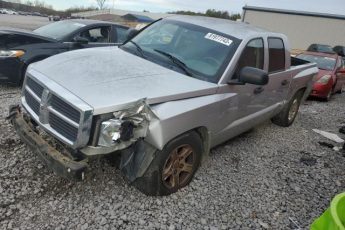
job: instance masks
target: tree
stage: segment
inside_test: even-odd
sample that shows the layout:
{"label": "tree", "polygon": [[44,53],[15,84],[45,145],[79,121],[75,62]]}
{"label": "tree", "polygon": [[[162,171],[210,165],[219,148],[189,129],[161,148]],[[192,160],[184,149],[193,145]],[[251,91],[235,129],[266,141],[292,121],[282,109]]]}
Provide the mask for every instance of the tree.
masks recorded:
{"label": "tree", "polygon": [[106,1],[107,0],[96,0],[96,1],[98,5],[100,10],[104,9]]}

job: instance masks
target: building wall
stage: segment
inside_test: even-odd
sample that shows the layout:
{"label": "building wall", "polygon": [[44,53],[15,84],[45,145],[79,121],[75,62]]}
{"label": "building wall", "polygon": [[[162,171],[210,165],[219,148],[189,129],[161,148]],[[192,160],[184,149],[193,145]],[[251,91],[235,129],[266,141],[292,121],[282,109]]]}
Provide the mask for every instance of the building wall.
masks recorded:
{"label": "building wall", "polygon": [[345,20],[328,18],[298,15],[284,14],[280,13],[264,12],[249,10],[245,10],[243,17],[243,21],[266,29],[275,32],[283,33],[288,36],[293,49],[300,49],[305,50],[310,44],[315,43],[327,44],[332,46],[339,45],[345,45]]}

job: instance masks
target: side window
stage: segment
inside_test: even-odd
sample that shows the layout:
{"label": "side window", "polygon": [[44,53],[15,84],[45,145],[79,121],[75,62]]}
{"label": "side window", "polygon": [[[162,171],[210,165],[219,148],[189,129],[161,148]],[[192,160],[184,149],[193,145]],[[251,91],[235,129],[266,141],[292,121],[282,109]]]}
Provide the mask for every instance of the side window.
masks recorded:
{"label": "side window", "polygon": [[280,71],[284,71],[285,69],[285,49],[284,44],[282,39],[278,38],[268,38],[269,58],[269,73]]}
{"label": "side window", "polygon": [[80,36],[87,39],[90,43],[106,43],[110,42],[110,27],[108,26],[102,26],[104,27],[91,28],[93,29],[86,30],[80,33],[79,36]]}
{"label": "side window", "polygon": [[117,43],[122,43],[126,41],[127,39],[127,29],[125,28],[120,27],[116,27],[117,37]]}
{"label": "side window", "polygon": [[259,69],[263,69],[264,65],[264,46],[263,39],[259,38],[252,40],[247,44],[247,45],[243,51],[240,58],[236,69],[234,78],[238,78],[240,72],[242,68],[247,67],[254,67]]}

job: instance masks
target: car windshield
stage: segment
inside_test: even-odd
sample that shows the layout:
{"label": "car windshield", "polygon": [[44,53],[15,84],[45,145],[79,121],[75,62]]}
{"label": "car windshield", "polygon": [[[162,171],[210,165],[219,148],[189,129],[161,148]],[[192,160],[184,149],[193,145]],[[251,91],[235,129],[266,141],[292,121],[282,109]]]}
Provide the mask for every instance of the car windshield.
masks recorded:
{"label": "car windshield", "polygon": [[81,23],[70,21],[62,21],[58,22],[55,22],[39,28],[33,31],[34,33],[51,38],[59,40],[79,29],[84,26],[86,25]]}
{"label": "car windshield", "polygon": [[314,63],[316,63],[319,69],[328,70],[333,70],[335,66],[336,62],[336,59],[328,57],[318,56],[303,54],[301,54],[297,56],[298,58]]}
{"label": "car windshield", "polygon": [[123,49],[145,58],[156,63],[180,72],[192,77],[211,82],[217,83],[236,50],[241,41],[231,36],[206,28],[183,22],[165,19],[157,22],[147,28],[140,33],[129,42],[122,46]]}

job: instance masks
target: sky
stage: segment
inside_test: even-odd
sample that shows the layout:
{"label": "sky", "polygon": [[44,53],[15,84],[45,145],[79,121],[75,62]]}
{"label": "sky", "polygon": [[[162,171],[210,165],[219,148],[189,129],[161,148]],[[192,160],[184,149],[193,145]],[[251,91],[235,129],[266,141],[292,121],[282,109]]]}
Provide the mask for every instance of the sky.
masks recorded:
{"label": "sky", "polygon": [[[187,10],[199,12],[203,12],[208,9],[225,10],[231,13],[242,13],[242,7],[246,5],[284,9],[304,11],[326,13],[345,15],[345,0],[197,0],[199,1],[193,0],[107,0],[107,6],[111,9],[114,5],[114,8],[119,9],[139,11],[147,10],[151,12],[165,12],[181,10]],[[44,0],[47,4],[51,4],[56,10],[63,10],[75,6],[97,6],[96,0]]]}

